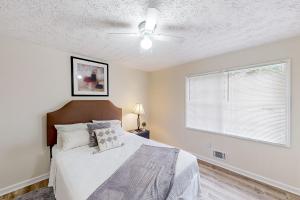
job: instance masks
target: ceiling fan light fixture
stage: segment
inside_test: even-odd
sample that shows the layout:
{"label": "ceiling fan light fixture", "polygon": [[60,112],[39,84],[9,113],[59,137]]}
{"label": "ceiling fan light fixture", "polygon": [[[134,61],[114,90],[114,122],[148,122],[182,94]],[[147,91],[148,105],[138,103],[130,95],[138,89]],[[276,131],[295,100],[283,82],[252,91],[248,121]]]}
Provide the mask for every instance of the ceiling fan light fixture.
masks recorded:
{"label": "ceiling fan light fixture", "polygon": [[147,36],[143,36],[145,37],[141,40],[140,44],[141,48],[142,48],[146,50],[150,49],[152,46],[152,40]]}

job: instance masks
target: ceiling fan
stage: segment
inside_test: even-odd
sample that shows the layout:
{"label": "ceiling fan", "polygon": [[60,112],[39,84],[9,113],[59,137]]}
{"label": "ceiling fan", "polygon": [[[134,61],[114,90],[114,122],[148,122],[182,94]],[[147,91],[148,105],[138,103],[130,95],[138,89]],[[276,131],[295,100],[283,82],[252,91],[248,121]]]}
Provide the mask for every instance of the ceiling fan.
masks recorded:
{"label": "ceiling fan", "polygon": [[136,33],[108,33],[109,36],[122,36],[137,37],[141,38],[140,44],[141,48],[147,50],[151,48],[152,46],[152,40],[170,41],[181,42],[182,42],[184,38],[182,37],[164,34],[161,34],[155,33],[156,27],[157,29],[157,25],[159,14],[159,10],[155,8],[148,8],[147,13],[146,19],[140,23],[139,22],[138,28],[138,32]]}

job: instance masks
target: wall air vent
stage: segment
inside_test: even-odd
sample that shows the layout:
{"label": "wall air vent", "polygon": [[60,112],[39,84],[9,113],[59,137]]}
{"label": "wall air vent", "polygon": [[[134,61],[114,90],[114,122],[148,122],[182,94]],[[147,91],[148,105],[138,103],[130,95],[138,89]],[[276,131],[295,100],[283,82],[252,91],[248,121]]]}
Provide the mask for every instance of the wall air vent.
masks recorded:
{"label": "wall air vent", "polygon": [[213,156],[219,159],[221,159],[225,160],[226,156],[225,158],[225,153],[218,151],[213,151]]}

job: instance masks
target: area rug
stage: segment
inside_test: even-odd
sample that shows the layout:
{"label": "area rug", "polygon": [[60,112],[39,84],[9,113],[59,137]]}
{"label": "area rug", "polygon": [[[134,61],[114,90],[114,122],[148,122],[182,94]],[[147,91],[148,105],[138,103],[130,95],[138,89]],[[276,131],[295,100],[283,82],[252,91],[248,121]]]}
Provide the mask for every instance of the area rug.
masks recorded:
{"label": "area rug", "polygon": [[55,200],[55,196],[52,187],[45,187],[43,188],[42,188],[32,191],[21,196],[16,198],[15,200]]}

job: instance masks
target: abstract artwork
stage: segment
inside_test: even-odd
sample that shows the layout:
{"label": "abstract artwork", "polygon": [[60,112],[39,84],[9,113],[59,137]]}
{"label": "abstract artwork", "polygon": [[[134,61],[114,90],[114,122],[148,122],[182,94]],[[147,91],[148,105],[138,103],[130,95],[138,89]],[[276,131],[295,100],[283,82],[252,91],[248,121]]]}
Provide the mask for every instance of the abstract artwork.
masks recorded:
{"label": "abstract artwork", "polygon": [[72,56],[71,58],[72,86],[72,96],[108,96],[109,92],[108,81],[108,64],[100,62],[84,59]]}

